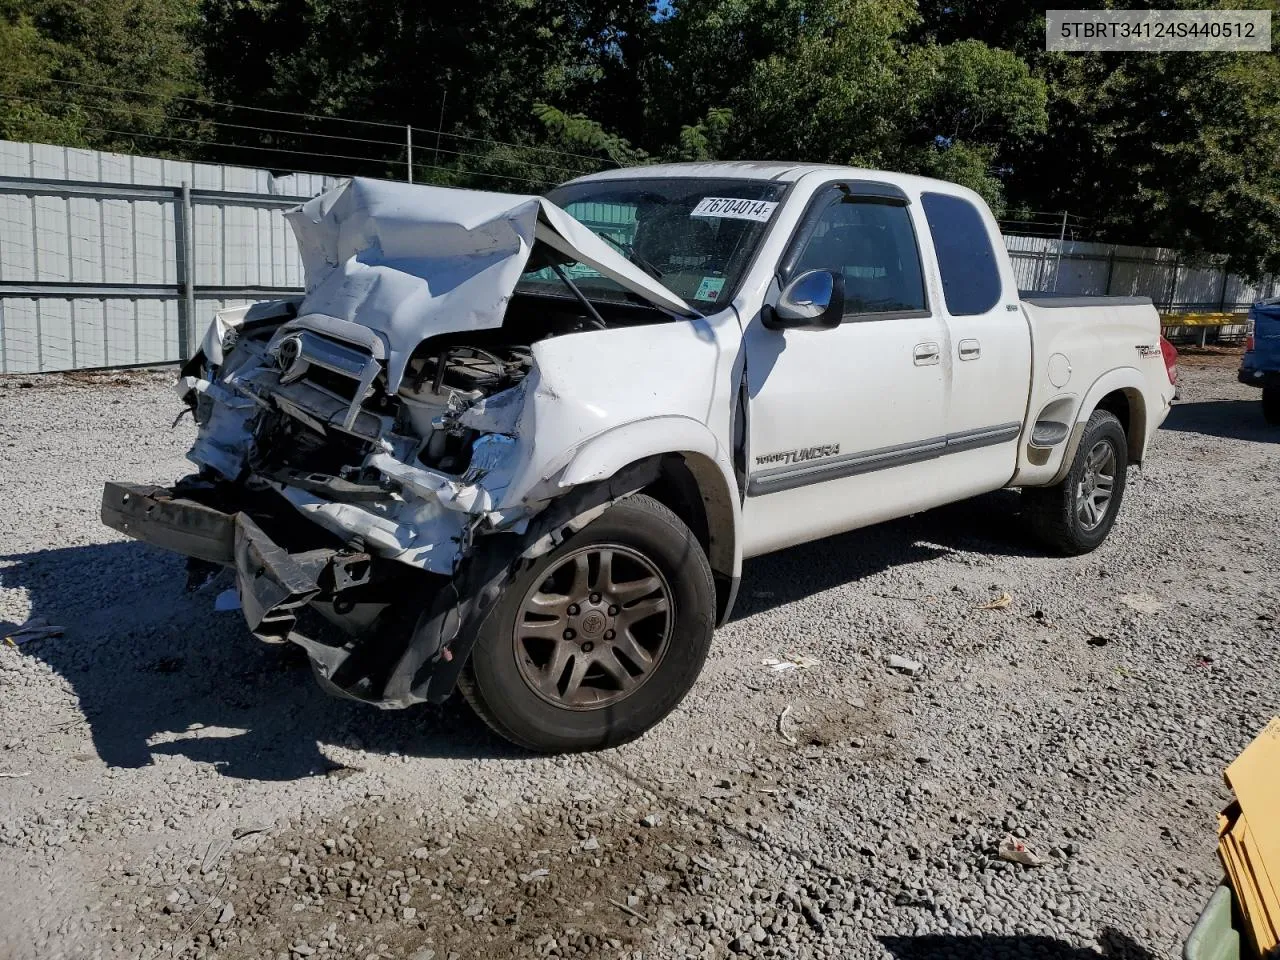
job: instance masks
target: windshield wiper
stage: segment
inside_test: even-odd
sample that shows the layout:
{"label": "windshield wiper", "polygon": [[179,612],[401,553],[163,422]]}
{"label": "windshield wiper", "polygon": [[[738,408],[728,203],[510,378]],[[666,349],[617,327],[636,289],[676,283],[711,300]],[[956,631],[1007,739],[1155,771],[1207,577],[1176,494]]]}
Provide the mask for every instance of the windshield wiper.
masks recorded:
{"label": "windshield wiper", "polygon": [[605,233],[595,233],[600,237],[615,247],[625,255],[629,261],[638,266],[654,279],[661,280],[663,276],[663,272],[636,252],[631,245],[617,240]]}

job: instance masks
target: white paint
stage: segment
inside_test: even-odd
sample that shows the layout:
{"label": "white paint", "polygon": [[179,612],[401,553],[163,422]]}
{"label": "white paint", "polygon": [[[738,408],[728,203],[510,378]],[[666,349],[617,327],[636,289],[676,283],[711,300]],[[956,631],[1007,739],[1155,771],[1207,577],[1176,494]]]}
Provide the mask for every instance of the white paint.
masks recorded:
{"label": "white paint", "polygon": [[1072,371],[1069,359],[1063,353],[1054,353],[1049,359],[1046,369],[1047,376],[1050,382],[1054,387],[1061,388],[1066,387],[1070,380]]}
{"label": "white paint", "polygon": [[447,509],[437,500],[407,500],[391,498],[372,504],[339,503],[330,501],[294,487],[277,484],[276,488],[300,512],[331,532],[344,537],[357,535],[365,539],[368,549],[382,556],[420,567],[430,572],[448,575],[455,570],[466,525],[466,516],[461,512]]}
{"label": "white paint", "polygon": [[[1158,320],[1152,307],[1108,304],[1051,309],[1013,302],[1014,278],[1006,256],[999,254],[1005,294],[990,313],[951,318],[945,311],[934,250],[918,197],[925,190],[961,196],[983,210],[994,248],[1002,250],[995,224],[977,195],[953,184],[888,173],[808,166],[792,169],[795,179],[731,305],[702,318],[559,209],[533,198],[355,181],[292,214],[308,269],[308,290],[299,318],[286,326],[365,340],[398,384],[409,351],[431,333],[497,326],[534,240],[544,240],[686,319],[552,337],[532,344],[533,368],[521,385],[461,411],[414,417],[420,433],[433,420],[481,430],[467,475],[455,476],[421,466],[414,451],[385,446],[365,461],[402,487],[379,503],[338,503],[286,486],[280,491],[303,514],[344,537],[358,533],[377,554],[449,574],[472,541],[494,529],[517,529],[573,486],[606,480],[644,457],[677,452],[696,468],[706,503],[719,505],[711,536],[715,569],[735,576],[743,558],[1006,486],[1053,483],[1072,453],[1065,442],[1038,466],[1026,458],[1027,418],[1048,407],[1067,422],[1081,423],[1109,390],[1132,389],[1147,407],[1134,446],[1141,453],[1173,395],[1158,350],[1144,358],[1134,345],[1157,343]],[[907,193],[920,247],[930,315],[846,323],[834,329],[774,331],[762,326],[761,308],[778,300],[777,265],[810,198],[832,180],[869,178],[891,183]],[[835,449],[844,456],[1008,424],[1022,424],[1022,437],[992,446],[746,499],[744,505],[734,468],[732,423],[744,364],[749,396],[749,476],[780,463],[757,464],[754,458],[804,448]],[[1080,396],[1062,394],[1046,364],[1058,352],[1070,357]],[[706,176],[759,176],[757,167],[706,165]],[[923,342],[939,344],[938,362],[918,366],[913,352]],[[229,419],[217,432],[229,457],[239,439]],[[205,344],[212,351],[237,319],[227,314]],[[981,355],[960,362],[959,341],[980,341]],[[659,166],[632,175],[660,176]]]}
{"label": "white paint", "polygon": [[[1170,407],[1175,387],[1168,380],[1160,350],[1158,318],[1150,305],[1115,304],[1102,301],[1096,307],[1048,308],[1029,303],[1021,305],[1033,329],[1037,360],[1031,372],[1030,418],[1051,404],[1057,406],[1056,420],[1076,424],[1086,421],[1102,398],[1115,390],[1132,390],[1146,412],[1131,435],[1130,460],[1140,459]],[[1077,429],[1069,442],[1055,447],[1046,463],[1034,464],[1028,458],[1025,443],[1020,449],[1014,485],[1046,485],[1059,481],[1069,467],[1079,436]],[[1070,359],[1070,392],[1054,383],[1049,360],[1058,353]],[[1137,347],[1144,344],[1157,346],[1153,354],[1143,358]]]}

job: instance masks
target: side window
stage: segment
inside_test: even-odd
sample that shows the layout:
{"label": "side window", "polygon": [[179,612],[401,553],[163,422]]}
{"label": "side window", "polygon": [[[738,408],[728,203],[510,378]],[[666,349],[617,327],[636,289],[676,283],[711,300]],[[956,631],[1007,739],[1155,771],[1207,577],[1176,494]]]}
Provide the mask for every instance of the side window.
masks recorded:
{"label": "side window", "polygon": [[862,200],[855,197],[840,197],[823,210],[792,271],[792,277],[807,270],[822,269],[844,274],[847,316],[912,313],[926,310],[925,294],[916,239],[907,209],[901,205]]}
{"label": "side window", "polygon": [[1002,293],[1000,274],[988,229],[976,207],[963,198],[937,193],[923,193],[922,204],[937,255],[947,310],[953,317],[986,313],[998,303]]}

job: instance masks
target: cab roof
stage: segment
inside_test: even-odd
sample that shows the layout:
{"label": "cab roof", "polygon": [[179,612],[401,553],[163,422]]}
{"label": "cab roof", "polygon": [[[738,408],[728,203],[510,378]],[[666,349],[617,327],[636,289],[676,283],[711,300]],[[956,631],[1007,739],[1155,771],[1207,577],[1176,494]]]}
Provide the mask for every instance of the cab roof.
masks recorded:
{"label": "cab roof", "polygon": [[912,193],[926,189],[951,193],[970,193],[966,189],[950,182],[907,174],[840,165],[777,161],[713,161],[660,164],[604,170],[568,181],[575,184],[605,180],[651,178],[702,178],[768,180],[792,183],[812,173],[835,179],[846,178],[878,181],[893,184]]}

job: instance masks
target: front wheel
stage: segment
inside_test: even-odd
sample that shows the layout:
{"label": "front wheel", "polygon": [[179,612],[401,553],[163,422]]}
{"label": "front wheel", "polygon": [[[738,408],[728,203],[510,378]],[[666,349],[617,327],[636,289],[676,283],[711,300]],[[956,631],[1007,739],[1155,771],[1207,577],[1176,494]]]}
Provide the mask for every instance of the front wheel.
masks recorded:
{"label": "front wheel", "polygon": [[1050,548],[1065,555],[1078,555],[1092,551],[1104,541],[1114,523],[1124,493],[1127,470],[1128,443],[1123,427],[1113,413],[1098,409],[1091,416],[1083,432],[1071,467],[1064,481],[1052,487],[1024,489],[1023,495],[1027,502],[1027,514],[1035,535]]}
{"label": "front wheel", "polygon": [[465,698],[494,731],[520,746],[544,752],[565,752],[615,746],[640,736],[674,709],[694,684],[707,655],[714,627],[715,595],[710,567],[700,545],[686,525],[666,507],[646,495],[636,495],[614,504],[600,517],[518,575],[488,617],[459,683]]}
{"label": "front wheel", "polygon": [[1262,408],[1265,421],[1271,426],[1280,426],[1280,386],[1267,386],[1262,388]]}

